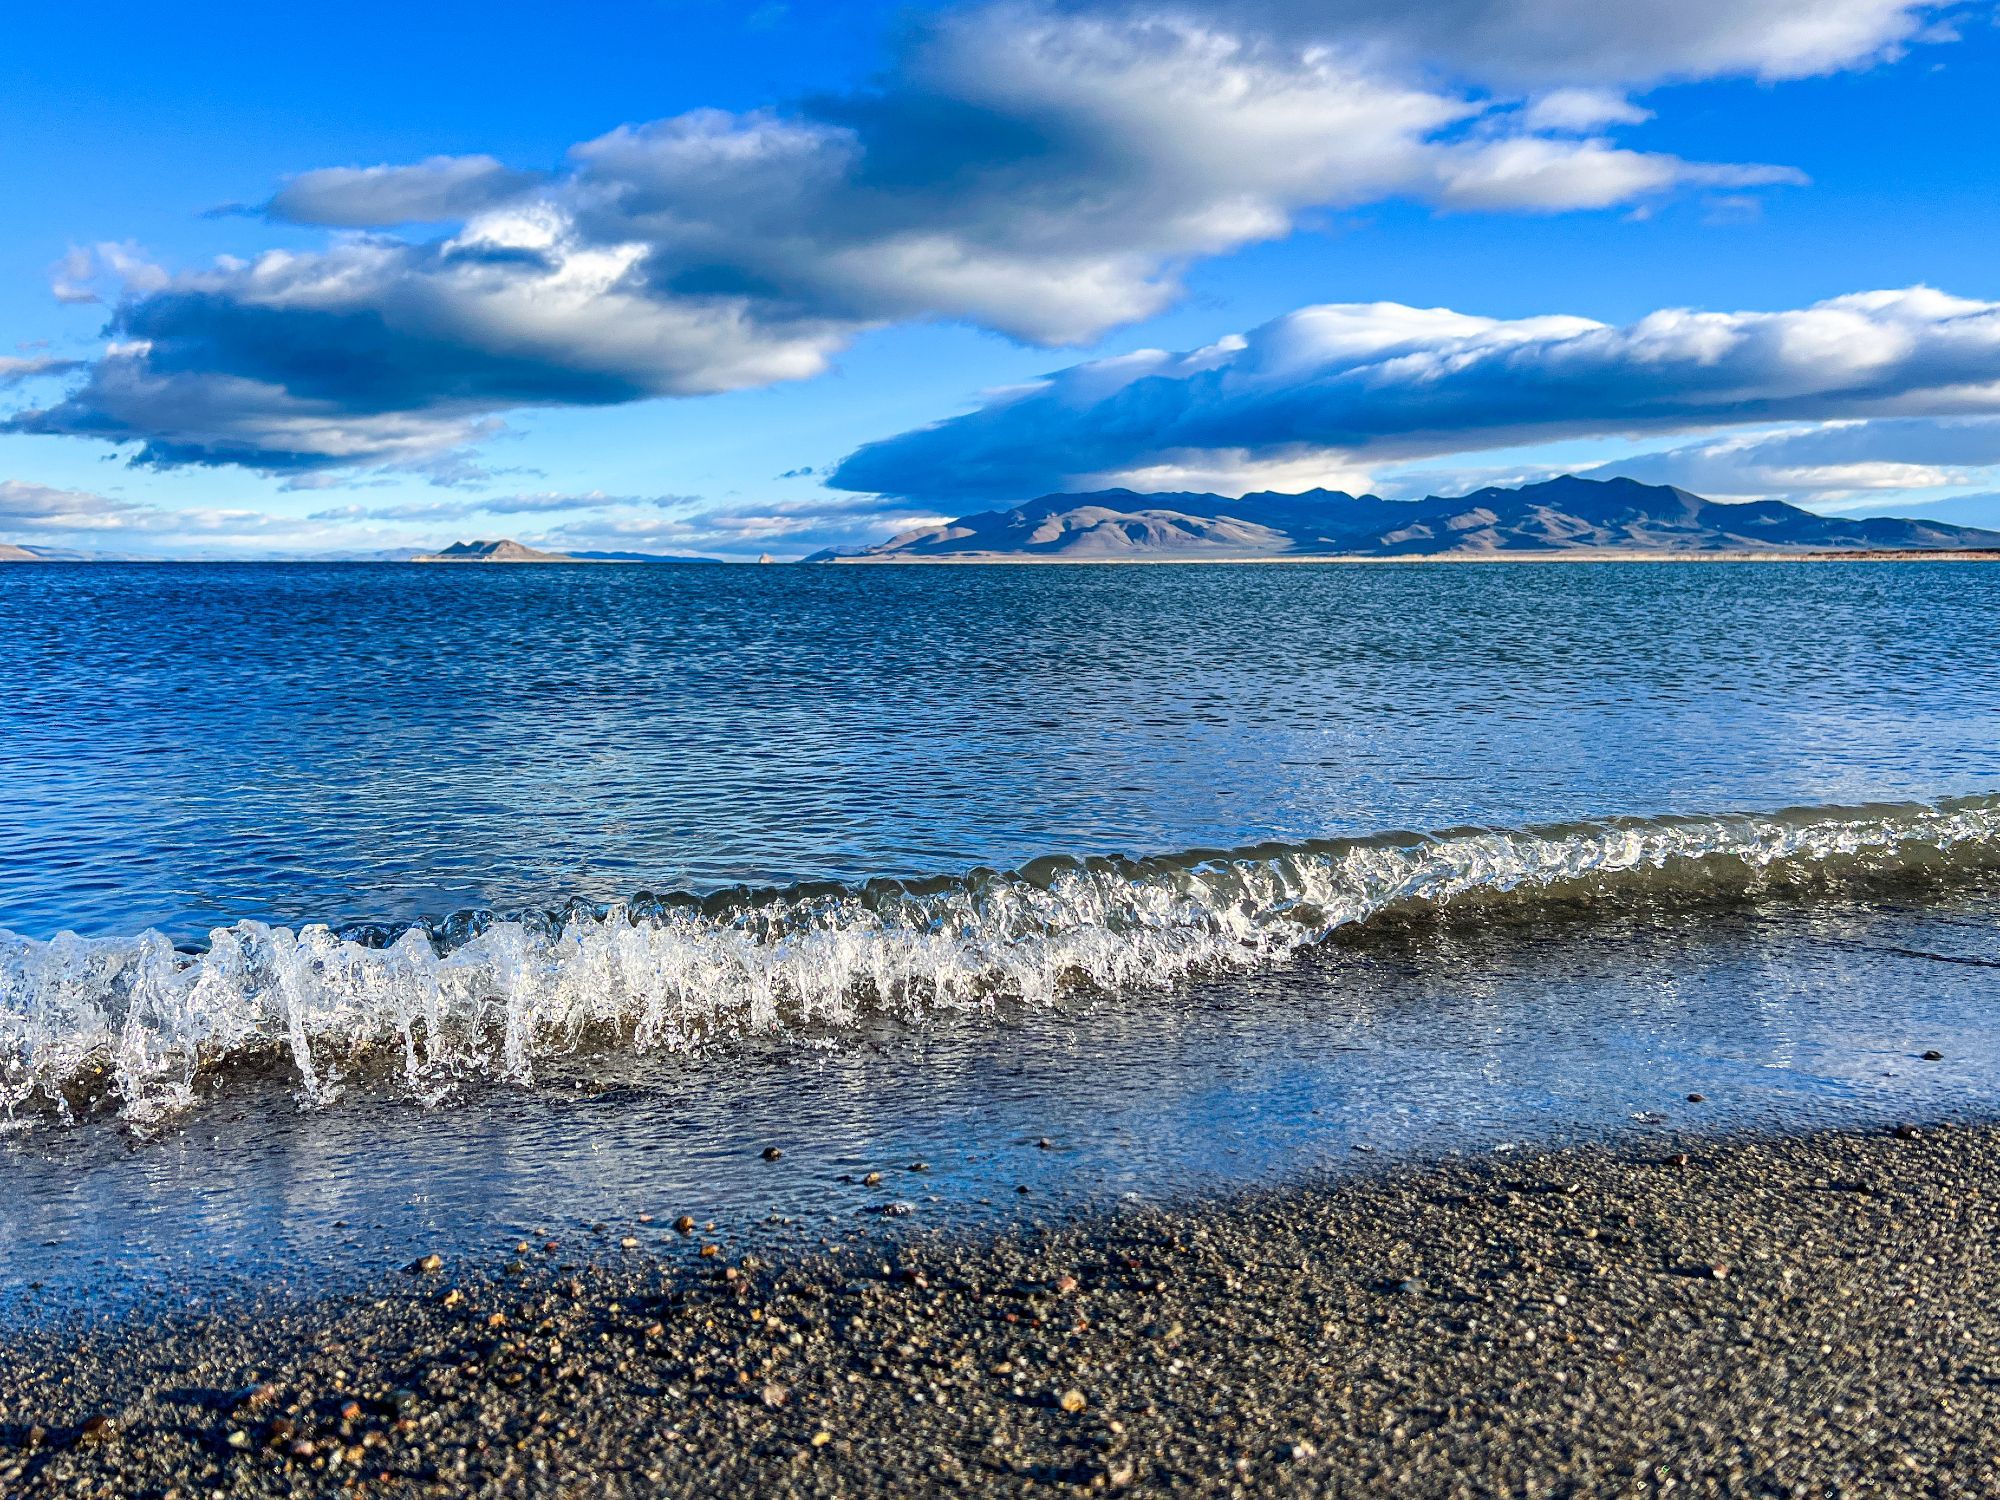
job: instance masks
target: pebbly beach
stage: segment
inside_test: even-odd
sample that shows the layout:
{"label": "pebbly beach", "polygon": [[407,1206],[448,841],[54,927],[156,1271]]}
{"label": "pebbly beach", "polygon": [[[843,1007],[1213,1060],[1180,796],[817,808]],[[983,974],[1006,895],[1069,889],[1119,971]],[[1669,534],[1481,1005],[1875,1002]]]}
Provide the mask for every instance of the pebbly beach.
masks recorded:
{"label": "pebbly beach", "polygon": [[1276,1187],[984,1234],[935,1233],[771,1261],[711,1241],[691,1213],[670,1226],[680,1245],[659,1250],[615,1223],[579,1241],[520,1244],[506,1261],[427,1256],[356,1293],[195,1315],[151,1314],[17,1330],[0,1377],[0,1487],[13,1496],[1099,1493],[1975,1495],[2000,1494],[1991,1436],[2000,1417],[2000,1130],[1980,1123],[1875,1130],[1624,1144],[1393,1168],[1374,1178]]}

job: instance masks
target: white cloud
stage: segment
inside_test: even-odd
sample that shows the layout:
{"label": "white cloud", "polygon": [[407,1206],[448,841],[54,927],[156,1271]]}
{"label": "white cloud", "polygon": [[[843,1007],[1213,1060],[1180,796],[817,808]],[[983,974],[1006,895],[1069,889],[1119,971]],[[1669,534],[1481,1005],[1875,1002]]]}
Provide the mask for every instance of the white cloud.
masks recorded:
{"label": "white cloud", "polygon": [[537,182],[537,175],[509,169],[491,156],[434,156],[414,165],[319,169],[291,177],[263,208],[269,217],[299,224],[351,228],[389,227],[409,223],[460,219],[522,194]]}
{"label": "white cloud", "polygon": [[779,557],[796,557],[827,548],[866,545],[888,532],[936,522],[942,519],[926,509],[854,498],[832,500],[746,504],[705,508],[690,504],[666,515],[637,511],[582,518],[536,536],[536,544],[569,551],[634,551],[752,558],[767,552]]}
{"label": "white cloud", "polygon": [[1653,118],[1653,112],[1637,105],[1620,93],[1603,88],[1557,88],[1540,94],[1529,102],[1524,111],[1527,126],[1536,131],[1587,133],[1612,126],[1639,124]]}
{"label": "white cloud", "polygon": [[[701,111],[617,130],[575,148],[564,172],[539,180],[479,156],[303,173],[280,190],[269,212],[304,222],[354,226],[465,216],[444,238],[347,237],[315,252],[278,251],[171,276],[114,246],[58,274],[65,295],[95,295],[94,275],[119,274],[127,289],[113,320],[119,344],[68,397],[0,427],[136,444],[141,464],[232,464],[298,476],[332,468],[436,469],[508,409],[702,395],[813,377],[860,331],[914,319],[961,320],[1036,344],[1077,343],[1168,306],[1187,262],[1288,233],[1301,213],[1403,197],[1462,212],[1550,212],[1624,205],[1684,185],[1795,182],[1785,168],[1691,163],[1573,134],[1582,104],[1500,108],[1352,46],[1277,40],[1210,20],[1056,11],[1002,1],[913,23],[884,83],[785,113]],[[1534,108],[1568,113],[1558,133],[1537,131]]]}
{"label": "white cloud", "polygon": [[1870,495],[1987,483],[2000,465],[2000,417],[1851,420],[1716,437],[1636,456],[1603,467],[1644,481],[1678,485],[1704,494],[1732,498],[1776,498],[1811,504],[1858,502]]}
{"label": "white cloud", "polygon": [[1623,327],[1563,316],[1503,320],[1390,304],[1340,304],[1302,309],[1242,335],[1187,353],[1148,352],[1071,367],[956,418],[865,446],[837,467],[830,484],[958,506],[1120,482],[1128,475],[1294,466],[1332,471],[1402,459],[1474,452],[1550,440],[1862,418],[2000,414],[2000,306],[1919,287],[1839,297],[1794,311],[1724,313],[1668,308]]}
{"label": "white cloud", "polygon": [[1748,76],[1771,82],[1837,72],[1892,59],[1915,42],[1946,38],[1934,23],[1954,7],[1922,0],[1676,0],[1672,3],[1615,3],[1611,0],[1245,0],[1195,0],[1201,13],[1278,27],[1297,36],[1367,42],[1392,57],[1421,60],[1496,86],[1628,86],[1726,76]]}

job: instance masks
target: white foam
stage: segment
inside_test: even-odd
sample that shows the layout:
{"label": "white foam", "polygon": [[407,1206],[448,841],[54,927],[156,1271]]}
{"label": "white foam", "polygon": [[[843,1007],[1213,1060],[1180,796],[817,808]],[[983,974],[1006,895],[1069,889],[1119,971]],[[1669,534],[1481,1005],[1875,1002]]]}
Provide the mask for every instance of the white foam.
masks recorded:
{"label": "white foam", "polygon": [[246,920],[213,931],[206,953],[181,954],[157,931],[122,939],[32,939],[0,931],[0,1115],[67,1116],[77,1105],[112,1107],[139,1124],[188,1106],[205,1071],[264,1058],[288,1067],[308,1101],[330,1103],[357,1059],[395,1058],[409,1092],[430,1101],[467,1077],[531,1080],[538,1059],[584,1046],[680,1050],[717,1036],[784,1030],[837,1034],[868,1012],[908,1016],[1016,1001],[1033,1007],[1079,987],[1119,990],[1161,987],[1192,971],[1272,962],[1388,909],[1454,906],[1470,900],[1738,889],[1848,879],[1856,872],[2000,858],[2000,796],[1937,804],[1606,822],[1514,831],[1469,830],[1135,861],[1048,861],[1020,873],[906,886],[658,903],[577,912],[561,923],[497,921],[451,948],[421,928],[374,947],[313,924],[295,929]]}

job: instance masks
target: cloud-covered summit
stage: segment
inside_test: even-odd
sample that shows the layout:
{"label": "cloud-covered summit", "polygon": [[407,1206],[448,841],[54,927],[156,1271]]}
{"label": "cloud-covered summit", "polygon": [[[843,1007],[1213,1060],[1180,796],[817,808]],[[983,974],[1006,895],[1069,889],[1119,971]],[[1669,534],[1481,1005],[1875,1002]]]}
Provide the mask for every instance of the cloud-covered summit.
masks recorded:
{"label": "cloud-covered summit", "polygon": [[[1457,211],[1542,213],[1614,207],[1689,184],[1738,187],[1800,180],[1786,167],[1700,162],[1621,145],[1601,132],[1645,115],[1610,95],[1493,99],[1422,64],[1441,38],[1375,4],[1335,7],[1307,27],[1285,6],[1059,9],[1004,0],[911,21],[887,71],[870,86],[813,98],[791,109],[697,110],[618,129],[575,147],[555,174],[524,172],[482,154],[303,172],[265,205],[273,219],[352,231],[315,250],[275,250],[186,272],[132,265],[108,331],[112,343],[76,387],[0,427],[128,444],[143,465],[239,465],[275,473],[438,466],[510,410],[696,396],[813,377],[861,331],[914,320],[957,320],[1042,346],[1082,342],[1170,305],[1188,262],[1289,233],[1304,213],[1402,199]],[[1857,19],[1845,41],[1762,62],[1726,42],[1745,8],[1798,17],[1777,0],[1729,6],[1703,0],[1673,71],[1733,68],[1775,77],[1874,56],[1914,26],[1922,6],[1839,0]],[[1483,2],[1465,14],[1523,48],[1570,17],[1561,4]],[[1593,24],[1560,81],[1587,88],[1627,76],[1605,60],[1631,29]],[[386,231],[442,220],[450,231],[427,238]]]}
{"label": "cloud-covered summit", "polygon": [[1854,294],[1776,313],[1663,309],[1622,327],[1565,315],[1504,320],[1393,304],[1336,304],[1303,309],[1192,352],[1149,351],[1072,366],[1028,387],[1004,392],[972,412],[862,447],[837,466],[829,484],[941,504],[1128,484],[1157,490],[1234,473],[1238,492],[1259,487],[1271,473],[1349,475],[1358,465],[1577,437],[1626,436],[1778,422],[2000,414],[2000,305],[1920,288]]}

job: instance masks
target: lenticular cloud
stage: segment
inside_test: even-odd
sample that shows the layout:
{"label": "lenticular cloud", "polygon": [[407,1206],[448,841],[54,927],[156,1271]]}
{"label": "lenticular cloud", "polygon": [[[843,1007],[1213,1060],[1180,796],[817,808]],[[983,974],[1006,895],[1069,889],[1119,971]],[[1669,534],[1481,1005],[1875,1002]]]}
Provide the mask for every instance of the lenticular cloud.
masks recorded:
{"label": "lenticular cloud", "polygon": [[1192,352],[1151,351],[1073,366],[958,417],[860,448],[839,466],[830,480],[836,487],[923,499],[1009,498],[1116,483],[1132,474],[1194,468],[1333,467],[1352,457],[1384,461],[1562,438],[1703,429],[1758,423],[2000,412],[2000,305],[1918,288],[1854,294],[1778,313],[1662,310],[1623,327],[1563,315],[1506,320],[1384,303],[1312,306]]}

